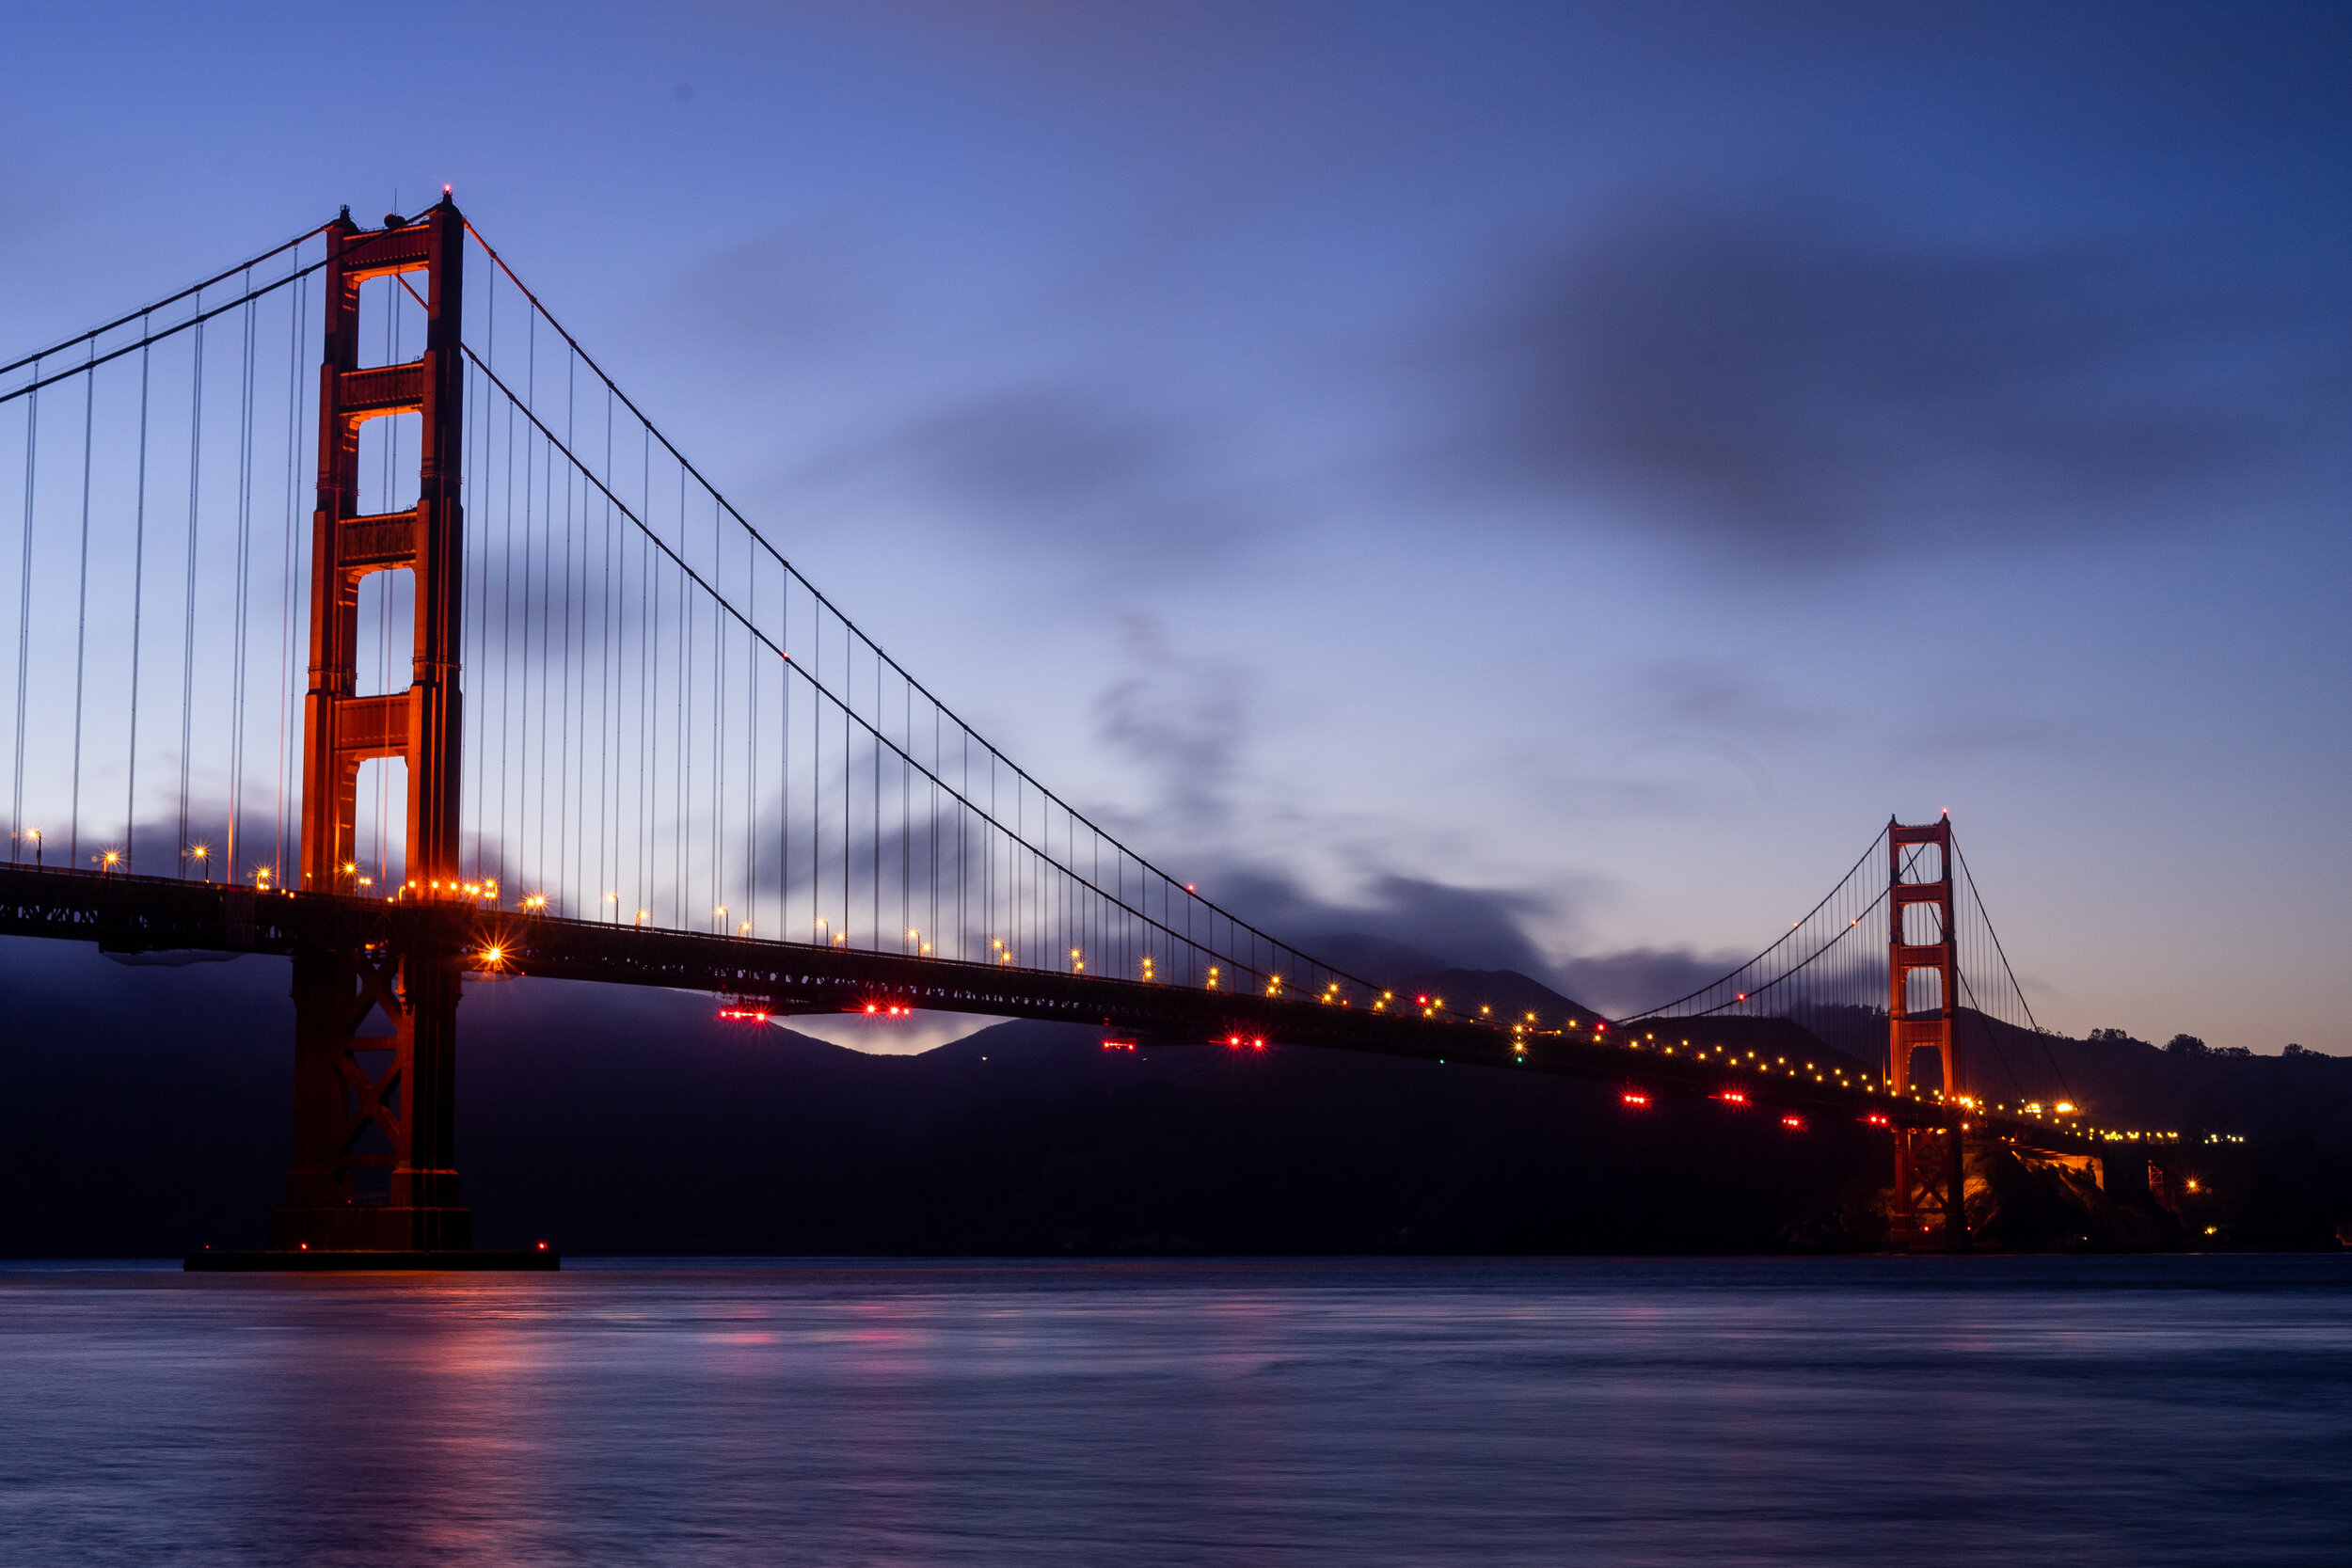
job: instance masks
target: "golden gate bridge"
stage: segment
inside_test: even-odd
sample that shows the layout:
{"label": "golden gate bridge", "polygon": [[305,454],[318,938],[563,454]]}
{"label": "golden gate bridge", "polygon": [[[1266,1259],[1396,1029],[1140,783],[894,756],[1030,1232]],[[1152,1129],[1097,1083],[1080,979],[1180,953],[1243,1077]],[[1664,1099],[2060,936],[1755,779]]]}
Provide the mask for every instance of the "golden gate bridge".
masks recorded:
{"label": "golden gate bridge", "polygon": [[1514,1015],[1390,990],[1307,955],[1162,869],[1012,762],[871,640],[722,495],[567,331],[446,196],[430,210],[368,230],[343,214],[233,268],[0,370],[0,489],[17,500],[13,604],[8,857],[0,870],[0,933],[94,941],[109,951],[286,954],[295,1002],[294,1155],[265,1254],[195,1254],[191,1266],[534,1266],[554,1257],[476,1253],[454,1157],[457,1014],[468,974],[519,974],[711,991],[725,1017],[932,1009],[1099,1025],[1107,1045],[1317,1046],[1613,1082],[1633,1112],[1663,1095],[1703,1097],[1788,1123],[1846,1117],[1886,1129],[1897,1236],[1965,1246],[1964,1139],[2123,1170],[2166,1135],[2092,1126],[2057,1072],[1946,819],[1887,826],[1828,896],[1750,961],[1699,990],[1632,1017]]}

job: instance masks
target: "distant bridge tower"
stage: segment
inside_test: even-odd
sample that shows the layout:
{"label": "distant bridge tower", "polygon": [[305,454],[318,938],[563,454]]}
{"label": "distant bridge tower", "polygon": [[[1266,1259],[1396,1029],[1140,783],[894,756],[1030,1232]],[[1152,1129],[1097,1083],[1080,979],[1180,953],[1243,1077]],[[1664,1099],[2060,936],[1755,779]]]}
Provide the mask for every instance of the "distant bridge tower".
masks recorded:
{"label": "distant bridge tower", "polygon": [[[1909,826],[1889,820],[1889,1085],[1899,1095],[1911,1089],[1913,1054],[1923,1048],[1937,1051],[1942,1077],[1937,1086],[1948,1100],[1957,1096],[1952,1052],[1953,1009],[1957,1006],[1958,971],[1949,815],[1931,825]],[[1935,976],[1932,999],[1913,976]]]}
{"label": "distant bridge tower", "polygon": [[1926,1048],[1936,1051],[1942,1078],[1938,1087],[1953,1117],[1947,1129],[1897,1129],[1894,1217],[1899,1227],[1916,1233],[1929,1227],[1925,1215],[1943,1220],[1952,1244],[1966,1245],[1957,1080],[1953,1056],[1953,1027],[1960,998],[1950,818],[1947,813],[1931,825],[1904,825],[1890,818],[1887,833],[1889,856],[1889,1036],[1887,1075],[1889,1088],[1899,1096],[1912,1090],[1914,1054]]}
{"label": "distant bridge tower", "polygon": [[[377,891],[405,903],[453,895],[459,872],[462,356],[460,337],[464,219],[448,198],[415,219],[364,231],[344,216],[327,229],[310,631],[310,684],[304,710],[301,888],[308,893],[356,893],[355,802],[361,762],[399,757],[406,764],[405,886]],[[293,1164],[270,1231],[272,1249],[428,1251],[469,1249],[472,1231],[453,1165],[453,1044],[460,979],[455,944],[431,918],[401,923],[404,941],[370,945],[355,933],[351,945],[298,947],[294,956],[296,1045]],[[357,677],[358,590],[365,575],[401,569],[414,575],[412,682],[405,690],[360,696]],[[369,279],[423,273],[426,329],[422,356],[405,364],[360,367],[360,286]],[[414,507],[390,514],[359,514],[359,431],[371,419],[420,415],[420,483]]]}

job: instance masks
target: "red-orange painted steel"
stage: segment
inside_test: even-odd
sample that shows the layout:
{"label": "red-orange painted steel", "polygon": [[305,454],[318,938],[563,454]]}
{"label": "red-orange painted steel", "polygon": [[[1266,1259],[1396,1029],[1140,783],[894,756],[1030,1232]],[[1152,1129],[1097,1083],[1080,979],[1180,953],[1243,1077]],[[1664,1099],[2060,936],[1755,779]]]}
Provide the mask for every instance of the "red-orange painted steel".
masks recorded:
{"label": "red-orange painted steel", "polygon": [[[1889,866],[1889,1084],[1898,1095],[1911,1088],[1911,1055],[1920,1048],[1938,1051],[1942,1076],[1941,1089],[1948,1100],[1959,1093],[1953,1072],[1952,1021],[1958,1003],[1958,969],[1950,823],[1947,815],[1931,825],[1911,826],[1890,821],[1888,831]],[[1938,974],[1937,1006],[1914,1013],[1909,1006],[1910,976],[1923,971]],[[1931,847],[1937,854],[1937,878],[1906,880],[1907,850]],[[1906,942],[1909,911],[1921,907],[1934,910],[1937,927],[1932,942]]]}
{"label": "red-orange painted steel", "polygon": [[[404,886],[381,894],[423,904],[458,879],[460,705],[463,217],[448,198],[411,221],[363,231],[344,216],[327,228],[308,693],[305,705],[302,890],[349,894],[357,880],[354,825],[358,771],[365,759],[400,757],[407,767]],[[456,941],[439,921],[406,922],[403,940],[353,946],[303,942],[293,949],[296,1027],[294,1159],[269,1236],[272,1250],[435,1252],[470,1247],[470,1213],[460,1205],[453,1128],[455,1014],[460,987]],[[409,570],[415,578],[411,683],[405,692],[357,695],[358,600],[361,578],[384,570]],[[422,272],[427,328],[421,357],[404,365],[359,367],[359,286],[370,278]],[[421,417],[419,499],[407,512],[364,515],[358,509],[359,428],[369,420],[413,413]]]}
{"label": "red-orange painted steel", "polygon": [[[1945,1138],[1908,1129],[1896,1132],[1893,1221],[1898,1232],[1921,1232],[1923,1208],[1942,1221],[1947,1244],[1957,1250],[1967,1246],[1960,1095],[1952,1052],[1953,1025],[1960,998],[1950,820],[1947,814],[1930,825],[1905,825],[1891,819],[1886,832],[1889,855],[1889,1037],[1887,1074],[1890,1089],[1899,1097],[1911,1089],[1913,1054],[1929,1048],[1938,1052],[1942,1093],[1951,1117]],[[1915,1011],[1910,1006],[1912,974],[1930,971],[1938,976],[1936,1006]],[[1909,942],[1912,910],[1932,909],[1936,924],[1932,941]],[[1936,878],[1906,878],[1924,847],[1935,850]]]}
{"label": "red-orange painted steel", "polygon": [[[464,227],[458,209],[446,200],[399,229],[365,232],[342,219],[328,228],[324,359],[321,367],[317,500],[313,522],[309,690],[305,708],[302,886],[305,891],[344,892],[354,876],[354,794],[359,765],[371,757],[400,757],[408,769],[405,880],[421,889],[458,872],[459,652],[463,357],[460,347]],[[412,683],[405,691],[364,699],[356,695],[358,602],[360,578],[380,570],[409,570],[415,578]],[[359,368],[359,289],[369,278],[415,272],[426,274],[426,341],[421,357],[405,365]],[[416,505],[407,512],[371,515],[358,513],[358,432],[367,420],[410,413],[421,415],[420,482]]]}

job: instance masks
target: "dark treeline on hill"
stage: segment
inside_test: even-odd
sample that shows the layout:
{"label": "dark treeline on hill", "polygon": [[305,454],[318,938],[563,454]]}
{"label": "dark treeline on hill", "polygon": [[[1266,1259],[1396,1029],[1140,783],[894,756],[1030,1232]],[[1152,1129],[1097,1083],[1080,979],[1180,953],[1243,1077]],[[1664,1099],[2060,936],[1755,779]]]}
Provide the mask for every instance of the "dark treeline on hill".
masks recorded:
{"label": "dark treeline on hill", "polygon": [[[1699,1101],[1628,1112],[1615,1085],[1295,1048],[1244,1054],[1187,1046],[1105,1053],[1096,1030],[1006,1023],[918,1057],[865,1056],[779,1029],[717,1022],[707,997],[522,980],[470,988],[461,1016],[459,1159],[485,1246],[551,1240],[572,1253],[927,1255],[1711,1252],[1874,1246],[1884,1145],[1867,1128],[1816,1123],[1794,1134],[1772,1117]],[[0,942],[0,1255],[162,1257],[198,1245],[257,1245],[287,1159],[291,1015],[284,961],[255,958],[180,968],[123,967],[78,945]],[[2066,1063],[2095,1104],[2109,1073],[2155,1075],[2135,1092],[2270,1117],[2281,1138],[2209,1169],[2200,1201],[2231,1203],[2224,1241],[2323,1245],[2352,1210],[2344,1105],[2352,1062],[2199,1057],[2100,1040]],[[2188,1245],[2212,1217],[2084,1193],[2057,1175],[1979,1162],[1987,1241],[2023,1245]],[[1453,1002],[1553,1012],[1569,1004],[1521,975],[1433,974]]]}

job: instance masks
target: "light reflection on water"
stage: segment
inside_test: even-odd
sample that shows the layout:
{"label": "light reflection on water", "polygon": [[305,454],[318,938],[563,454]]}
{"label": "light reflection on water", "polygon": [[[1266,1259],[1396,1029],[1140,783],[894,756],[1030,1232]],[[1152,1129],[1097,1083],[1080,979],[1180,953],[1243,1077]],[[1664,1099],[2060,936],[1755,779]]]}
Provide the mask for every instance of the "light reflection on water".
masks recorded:
{"label": "light reflection on water", "polygon": [[555,1277],[266,1278],[0,1268],[0,1562],[1030,1563],[2352,1562],[2352,1258],[1505,1263],[1131,1263],[577,1266]]}

